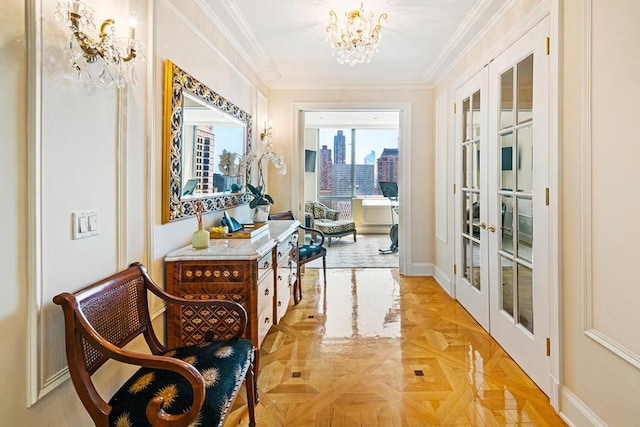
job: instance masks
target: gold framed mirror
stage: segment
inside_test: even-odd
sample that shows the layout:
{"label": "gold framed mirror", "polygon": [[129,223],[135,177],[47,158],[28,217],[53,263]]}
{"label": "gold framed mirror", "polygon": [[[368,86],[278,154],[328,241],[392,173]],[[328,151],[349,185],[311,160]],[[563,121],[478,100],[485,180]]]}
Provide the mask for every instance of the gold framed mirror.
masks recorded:
{"label": "gold framed mirror", "polygon": [[170,61],[165,61],[165,76],[164,103],[163,206],[162,219],[163,223],[195,216],[195,200],[202,201],[203,213],[227,209],[250,202],[251,197],[245,191],[246,177],[250,176],[250,166],[241,164],[242,156],[251,152],[252,138],[252,116],[224,98]]}

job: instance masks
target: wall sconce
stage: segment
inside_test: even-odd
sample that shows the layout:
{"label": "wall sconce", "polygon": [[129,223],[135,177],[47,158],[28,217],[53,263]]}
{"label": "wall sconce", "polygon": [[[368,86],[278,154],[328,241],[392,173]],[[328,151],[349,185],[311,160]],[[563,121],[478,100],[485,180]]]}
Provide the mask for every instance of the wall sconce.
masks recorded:
{"label": "wall sconce", "polygon": [[58,21],[67,24],[72,33],[68,44],[69,62],[78,72],[78,80],[85,84],[89,84],[97,76],[98,80],[107,88],[115,84],[120,89],[126,88],[127,82],[137,86],[137,78],[135,74],[135,63],[137,59],[144,60],[143,44],[135,39],[135,29],[137,22],[134,13],[129,22],[130,28],[129,37],[117,37],[114,19],[107,19],[100,25],[99,39],[95,40],[84,31],[96,31],[96,26],[93,16],[94,10],[83,2],[71,0],[73,1],[59,1],[54,17]]}
{"label": "wall sconce", "polygon": [[273,136],[271,122],[267,124],[265,121],[264,130],[260,132],[260,137],[261,141],[265,141],[265,138],[269,143]]}

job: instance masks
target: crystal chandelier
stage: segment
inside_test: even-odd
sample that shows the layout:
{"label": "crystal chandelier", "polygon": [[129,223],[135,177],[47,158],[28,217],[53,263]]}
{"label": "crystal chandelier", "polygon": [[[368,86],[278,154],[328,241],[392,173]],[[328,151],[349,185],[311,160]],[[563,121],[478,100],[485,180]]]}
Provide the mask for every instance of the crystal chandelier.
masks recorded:
{"label": "crystal chandelier", "polygon": [[85,84],[89,84],[97,78],[106,88],[115,84],[120,89],[126,88],[127,82],[137,86],[137,78],[135,74],[135,63],[137,59],[144,60],[143,44],[135,39],[135,28],[137,21],[134,13],[129,22],[130,28],[129,37],[120,37],[116,36],[115,20],[107,19],[100,25],[99,39],[94,39],[84,31],[96,31],[96,26],[93,16],[94,10],[81,1],[58,1],[56,12],[54,16],[56,20],[64,23],[68,26],[72,33],[68,43],[69,64],[78,71],[78,80]]}
{"label": "crystal chandelier", "polygon": [[377,46],[382,34],[382,21],[387,19],[387,14],[383,13],[378,17],[377,24],[374,25],[373,17],[373,13],[366,15],[363,8],[363,3],[361,3],[359,10],[345,12],[345,22],[338,22],[337,13],[331,9],[329,13],[331,22],[326,29],[327,35],[327,40],[333,49],[333,55],[337,57],[338,62],[342,64],[347,63],[354,67],[357,63],[370,62],[372,54],[377,51]]}

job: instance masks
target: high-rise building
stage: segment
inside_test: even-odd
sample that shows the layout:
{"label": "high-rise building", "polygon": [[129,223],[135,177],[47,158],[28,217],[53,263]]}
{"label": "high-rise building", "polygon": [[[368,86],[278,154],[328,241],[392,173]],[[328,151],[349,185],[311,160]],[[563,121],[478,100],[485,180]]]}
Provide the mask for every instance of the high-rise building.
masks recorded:
{"label": "high-rise building", "polygon": [[331,191],[332,185],[332,177],[331,179],[332,171],[332,150],[328,149],[327,145],[323,145],[319,152],[319,171],[320,183],[319,190],[322,192]]}
{"label": "high-rise building", "polygon": [[334,164],[346,164],[346,138],[342,130],[338,130],[336,136],[334,136]]}
{"label": "high-rise building", "polygon": [[355,193],[354,195],[351,183],[351,175],[352,165],[333,164],[331,169],[332,181],[331,196],[336,197],[349,197],[363,195],[370,195],[374,194],[374,165],[355,165]]}
{"label": "high-rise building", "polygon": [[399,150],[397,149],[385,148],[380,156],[377,160],[377,176],[378,182],[398,182],[398,168]]}
{"label": "high-rise building", "polygon": [[366,155],[364,159],[364,164],[367,165],[375,165],[375,151],[373,150],[369,153],[371,154]]}

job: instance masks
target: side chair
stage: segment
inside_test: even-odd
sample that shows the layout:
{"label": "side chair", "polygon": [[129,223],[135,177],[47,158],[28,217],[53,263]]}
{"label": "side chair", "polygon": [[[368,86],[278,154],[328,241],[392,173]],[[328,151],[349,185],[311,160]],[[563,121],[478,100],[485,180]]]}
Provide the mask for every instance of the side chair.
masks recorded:
{"label": "side chair", "polygon": [[[74,293],[62,293],[54,297],[53,302],[62,307],[64,314],[66,353],[69,370],[76,392],[97,427],[120,426],[139,426],[184,427],[196,425],[221,426],[244,380],[245,384],[250,426],[255,426],[254,406],[257,401],[253,365],[254,347],[251,341],[241,338],[247,324],[247,313],[241,305],[233,301],[207,299],[189,300],[167,294],[153,282],[142,263],[133,263],[129,268]],[[164,346],[154,332],[148,306],[149,291],[169,304],[178,304],[185,310],[205,306],[210,314],[205,320],[210,326],[199,344],[171,349]],[[109,360],[141,367],[115,393],[107,403],[94,386],[91,376]],[[124,347],[142,334],[151,354],[130,351]]]}
{"label": "side chair", "polygon": [[[296,283],[294,287],[294,302],[297,304],[302,298],[301,267],[307,263],[316,259],[322,258],[323,271],[324,277],[324,284],[326,287],[326,259],[327,249],[323,246],[325,241],[325,236],[323,232],[317,229],[301,225],[298,227],[303,231],[303,235],[301,241],[298,245],[297,250],[297,256]],[[269,217],[270,220],[294,220],[295,218],[291,211],[271,214]],[[305,236],[309,233],[310,239],[308,244]]]}

